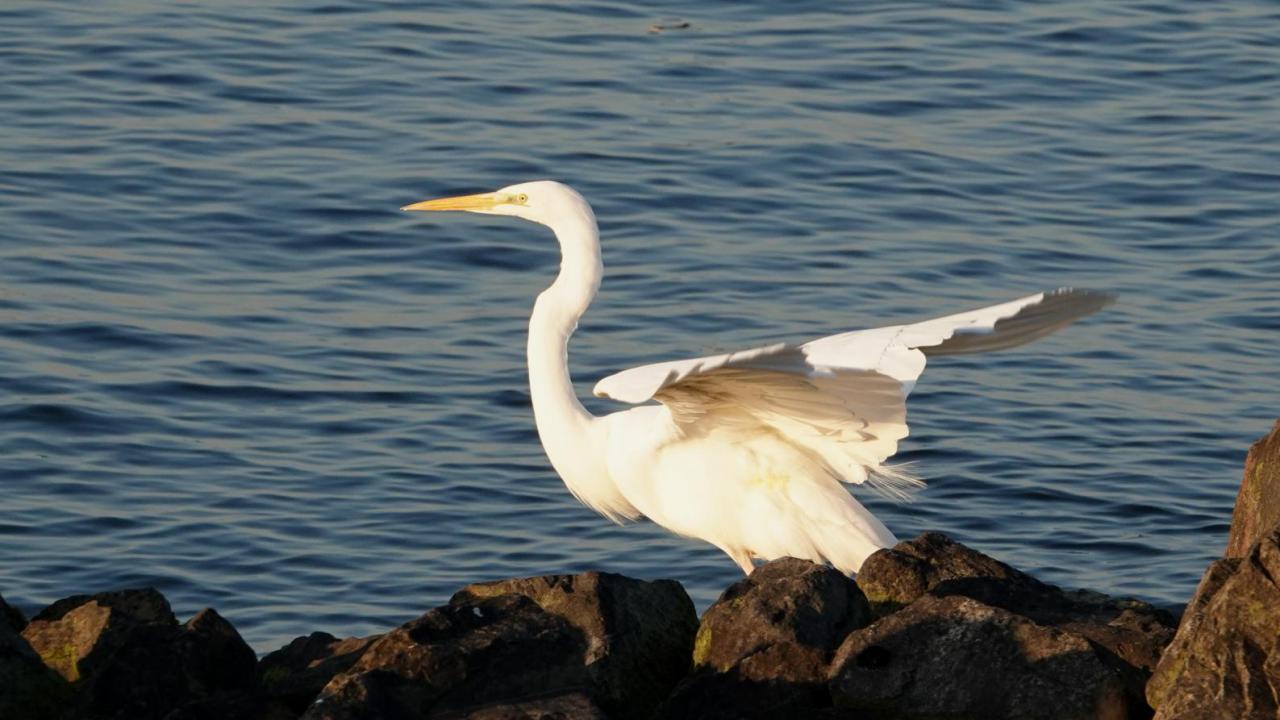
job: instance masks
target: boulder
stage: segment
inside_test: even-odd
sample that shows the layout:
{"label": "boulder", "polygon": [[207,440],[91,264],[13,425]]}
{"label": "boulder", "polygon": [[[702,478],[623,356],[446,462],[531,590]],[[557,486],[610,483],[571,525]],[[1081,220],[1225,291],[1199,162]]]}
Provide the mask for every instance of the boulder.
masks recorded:
{"label": "boulder", "polygon": [[1156,711],[1157,720],[1207,720],[1221,718],[1273,718],[1280,714],[1280,589],[1280,524],[1252,546],[1245,557],[1220,560],[1208,566],[1172,643],[1165,652],[1147,687],[1147,698]]}
{"label": "boulder", "polygon": [[679,583],[671,580],[643,581],[609,573],[589,572],[575,575],[557,575],[474,584],[459,591],[450,602],[473,603],[482,599],[511,594],[527,597],[544,610],[563,619],[580,632],[588,645],[584,659],[596,702],[611,718],[645,718],[687,672],[698,622],[694,605]]}
{"label": "boulder", "polygon": [[931,532],[876,553],[867,560],[857,579],[878,618],[910,603],[925,593],[937,596],[961,595],[1025,616],[1042,625],[1055,626],[1085,635],[1129,664],[1150,672],[1173,636],[1178,621],[1172,613],[1136,599],[1118,598],[1086,590],[1064,591],[953,540],[940,533]]}
{"label": "boulder", "polygon": [[[783,558],[756,568],[751,575],[731,586],[705,613],[698,629],[693,655],[695,668],[726,672],[737,668],[752,678],[773,677],[804,679],[825,677],[825,664],[849,631],[866,625],[870,619],[867,603],[857,584],[836,569],[795,558]],[[754,660],[780,646],[794,646],[815,659],[805,668],[789,665],[759,667]]]}
{"label": "boulder", "polygon": [[210,608],[202,611],[185,624],[179,626],[163,596],[152,588],[78,596],[56,602],[35,616],[22,633],[47,665],[72,684],[71,716],[138,720],[191,716],[180,713],[184,708],[213,703],[247,705],[257,689],[256,656],[230,624]]}
{"label": "boulder", "polygon": [[1234,507],[1227,546],[1223,556],[1230,557],[1241,557],[1248,553],[1251,547],[1271,528],[1280,523],[1280,419],[1268,435],[1257,441],[1251,448],[1246,458],[1243,478]]}
{"label": "boulder", "polygon": [[908,605],[923,595],[936,597],[963,596],[1024,617],[1044,627],[1052,627],[1082,636],[1101,648],[1103,656],[1124,679],[1133,714],[1146,714],[1145,684],[1175,632],[1176,620],[1172,614],[1142,601],[1118,598],[1083,590],[1063,591],[934,531],[876,553],[869,557],[856,579],[881,615]]}
{"label": "boulder", "polygon": [[157,591],[151,588],[100,593],[92,596],[79,595],[59,600],[38,613],[23,630],[23,635],[49,666],[70,682],[75,682],[92,673],[117,651],[135,628],[150,625],[176,626],[177,622],[166,599]]}
{"label": "boulder", "polygon": [[20,632],[25,628],[27,621],[22,612],[17,608],[7,604],[2,595],[0,595],[0,627],[6,627],[15,632]]}
{"label": "boulder", "polygon": [[1041,625],[1021,615],[962,596],[940,597],[929,595],[847,637],[832,660],[829,690],[836,706],[853,711],[853,716],[906,720],[990,720],[1038,718],[1045,720],[1122,720],[1131,716],[1124,680],[1103,651],[1079,634]]}
{"label": "boulder", "polygon": [[694,672],[677,688],[658,715],[665,718],[773,717],[830,706],[826,683],[831,655],[851,630],[867,625],[871,616],[865,599],[855,583],[837,570],[801,559],[783,558],[756,568],[749,577],[731,586],[703,615],[693,651]]}
{"label": "boulder", "polygon": [[58,717],[68,694],[66,681],[48,668],[19,632],[25,624],[25,619],[16,609],[8,606],[0,596],[0,718],[27,718],[31,720],[44,720]]}
{"label": "boulder", "polygon": [[609,718],[591,698],[588,694],[580,692],[516,702],[506,703],[477,708],[466,713],[466,720],[605,720]]}
{"label": "boulder", "polygon": [[926,532],[916,538],[873,553],[864,563],[857,576],[858,585],[866,596],[874,617],[882,617],[911,603],[941,583],[950,580],[980,578],[998,582],[1002,590],[1022,596],[1043,596],[1051,587],[1006,564],[955,541],[940,532]]}
{"label": "boulder", "polygon": [[1065,591],[1050,585],[1011,587],[1003,582],[986,578],[965,578],[943,581],[930,590],[929,594],[936,597],[963,596],[1024,616],[1043,626],[1054,627],[1082,635],[1114,656],[1115,666],[1127,679],[1131,695],[1139,705],[1143,703],[1145,683],[1175,634],[1176,620],[1172,614],[1139,600],[1113,597],[1085,590]]}
{"label": "boulder", "polygon": [[375,640],[349,670],[334,677],[303,716],[308,720],[342,720],[360,718],[418,718],[449,714],[464,715],[472,708],[585,689],[590,685],[585,665],[586,642],[581,632],[522,595],[505,595],[474,602],[458,602],[437,608]]}
{"label": "boulder", "polygon": [[261,701],[252,695],[242,694],[219,694],[182,703],[175,709],[162,716],[164,720],[297,720],[298,714],[288,710],[272,708],[271,711],[264,711]]}
{"label": "boulder", "polygon": [[315,632],[310,635],[297,638],[284,647],[265,656],[258,664],[263,699],[281,704],[293,712],[295,716],[302,714],[328,682],[336,675],[349,669],[379,636],[339,639],[327,633]]}
{"label": "boulder", "polygon": [[347,671],[335,676],[303,716],[309,720],[469,716],[515,717],[527,707],[531,717],[554,717],[568,707],[590,707],[616,718],[645,717],[688,667],[696,621],[692,604],[678,584],[669,581],[645,582],[610,574],[586,573],[472,585],[457,593],[448,605],[435,609],[376,640]]}
{"label": "boulder", "polygon": [[232,624],[210,607],[200,611],[184,624],[177,639],[181,652],[179,656],[190,685],[202,694],[212,694],[222,691],[256,691],[258,681],[256,653],[242,638]]}

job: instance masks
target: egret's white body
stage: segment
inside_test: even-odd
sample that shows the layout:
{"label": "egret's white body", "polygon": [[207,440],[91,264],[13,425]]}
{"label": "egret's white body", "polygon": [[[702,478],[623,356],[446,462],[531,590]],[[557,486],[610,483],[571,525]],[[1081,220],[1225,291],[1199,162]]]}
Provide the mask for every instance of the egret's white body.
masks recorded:
{"label": "egret's white body", "polygon": [[777,344],[739,352],[632,368],[598,382],[594,394],[633,404],[658,401],[598,418],[587,412],[574,394],[567,363],[567,343],[599,287],[603,272],[596,219],[588,203],[574,190],[557,182],[539,181],[506,187],[496,192],[426,201],[405,207],[410,210],[454,210],[517,216],[552,228],[563,252],[560,272],[554,283],[536,299],[528,336],[529,381],[537,428],[548,458],[571,492],[587,505],[614,521],[645,517],[677,534],[702,539],[722,549],[748,574],[754,560],[790,556],[830,563],[846,573],[856,572],[868,554],[897,542],[893,534],[846,490],[845,484],[866,484],[899,496],[920,485],[919,481],[884,464],[907,434],[905,402],[929,355],[967,353],[1007,348],[1038,338],[1104,306],[1111,299],[1104,294],[1078,290],[1061,290],[919,323],[836,334],[799,345]]}

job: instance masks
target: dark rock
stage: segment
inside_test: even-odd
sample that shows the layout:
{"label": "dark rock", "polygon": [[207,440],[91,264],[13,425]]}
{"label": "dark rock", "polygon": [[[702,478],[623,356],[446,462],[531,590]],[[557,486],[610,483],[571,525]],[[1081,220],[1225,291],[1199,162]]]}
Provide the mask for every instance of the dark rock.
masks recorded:
{"label": "dark rock", "polygon": [[178,624],[167,601],[157,590],[146,588],[101,593],[93,596],[79,595],[59,600],[38,613],[23,630],[23,635],[48,666],[71,682],[79,681],[117,651],[133,628],[150,624],[171,626]]}
{"label": "dark rock", "polygon": [[8,607],[0,597],[0,718],[10,719],[41,720],[51,719],[60,716],[69,692],[66,681],[47,667],[18,631],[21,626],[8,612]]}
{"label": "dark rock", "polygon": [[1280,523],[1280,419],[1270,433],[1256,442],[1251,448],[1246,458],[1243,480],[1235,503],[1225,557],[1242,557],[1271,528]]}
{"label": "dark rock", "polygon": [[257,687],[256,656],[230,624],[210,608],[202,611],[180,627],[165,600],[157,591],[148,588],[69,598],[58,602],[36,615],[22,633],[47,664],[73,685],[72,716],[100,719],[116,718],[133,720],[192,717],[200,705],[241,706],[250,704]]}
{"label": "dark rock", "polygon": [[256,693],[256,656],[230,624],[211,609],[204,609],[182,627],[156,623],[136,626],[114,654],[88,677],[81,693],[84,705],[93,717],[136,718],[197,716],[189,706],[241,706]]}
{"label": "dark rock", "polygon": [[183,647],[182,659],[186,677],[198,694],[212,694],[224,691],[255,691],[258,681],[256,653],[247,644],[231,624],[210,607],[200,611],[185,624],[178,641]]}
{"label": "dark rock", "polygon": [[888,608],[901,608],[926,593],[940,597],[961,595],[1029,618],[1042,625],[1052,625],[1084,635],[1132,665],[1150,672],[1173,636],[1177,620],[1171,613],[1135,599],[1117,598],[1086,590],[1063,591],[934,531],[871,555],[856,579],[874,608],[878,607],[882,616]]}
{"label": "dark rock", "polygon": [[1064,591],[1056,587],[1037,582],[1037,586],[1010,587],[1002,581],[985,578],[967,578],[944,581],[930,590],[929,594],[937,597],[964,596],[1026,617],[1041,625],[1055,627],[1082,635],[1115,656],[1117,667],[1128,677],[1131,694],[1139,703],[1143,700],[1145,682],[1174,636],[1176,622],[1170,613],[1138,600],[1112,597],[1088,591]]}
{"label": "dark rock", "polygon": [[678,685],[668,700],[661,705],[654,717],[663,720],[763,720],[770,718],[809,717],[819,708],[829,707],[831,701],[825,687],[809,683],[798,683],[781,680],[748,680],[731,673],[719,673],[702,670],[696,671]]}
{"label": "dark rock", "polygon": [[25,628],[27,621],[25,617],[19,609],[6,603],[2,595],[0,595],[0,627],[6,627],[16,633],[20,633]]}
{"label": "dark rock", "polygon": [[595,709],[615,718],[645,717],[687,670],[697,621],[691,602],[678,584],[670,581],[644,582],[610,574],[586,573],[578,575],[532,578],[471,585],[456,594],[448,605],[431,611],[376,640],[347,671],[334,676],[305,714],[308,720],[370,718],[467,717],[488,712],[494,717],[553,717],[588,700]]}
{"label": "dark rock", "polygon": [[1121,720],[1130,716],[1124,681],[1103,651],[1079,634],[1041,625],[1014,613],[961,596],[937,597],[929,595],[864,629],[851,632],[832,660],[830,691],[835,705],[869,717],[902,720],[990,720],[1039,718],[1046,720]]}
{"label": "dark rock", "polygon": [[466,720],[609,720],[607,716],[586,693],[577,692],[569,694],[478,708],[470,711],[465,716]]}
{"label": "dark rock", "polygon": [[302,714],[333,676],[349,669],[369,646],[381,636],[340,639],[326,633],[317,632],[310,635],[297,638],[286,646],[265,656],[258,664],[263,696],[266,700],[280,703],[294,711],[295,715]]}
{"label": "dark rock", "polygon": [[942,582],[962,578],[982,578],[1001,581],[1003,588],[1020,593],[1027,590],[1037,595],[1047,586],[1030,576],[986,555],[957,542],[939,532],[927,532],[914,539],[898,543],[895,547],[877,551],[865,561],[857,576],[857,583],[867,598],[874,617],[882,617],[909,604]]}
{"label": "dark rock", "polygon": [[334,676],[303,717],[309,720],[397,719],[465,715],[470,709],[547,695],[584,691],[591,683],[584,661],[588,647],[583,633],[562,618],[544,610],[529,598],[519,595],[504,595],[477,601],[460,600],[434,610],[391,631],[373,643],[347,672]]}
{"label": "dark rock", "polygon": [[[1199,626],[1205,616],[1205,609],[1224,583],[1238,571],[1244,558],[1223,558],[1211,562],[1200,580],[1191,600],[1185,610],[1174,641],[1178,641],[1178,636],[1182,636],[1184,640],[1178,642],[1179,646],[1189,636],[1199,631]],[[1175,645],[1172,641],[1165,651],[1167,653],[1174,650]]]}
{"label": "dark rock", "polygon": [[298,714],[291,711],[278,714],[265,713],[260,700],[252,695],[241,694],[231,695],[220,694],[184,703],[163,716],[163,720],[296,720]]}
{"label": "dark rock", "polygon": [[1280,524],[1251,547],[1246,557],[1215,561],[1205,572],[1174,640],[1165,652],[1147,687],[1147,698],[1157,710],[1156,720],[1207,720],[1221,718],[1274,718],[1280,713],[1280,597]]}
{"label": "dark rock", "polygon": [[[402,697],[398,686],[408,683],[404,677],[388,671],[371,670],[337,675],[326,685],[321,694],[299,720],[398,720],[425,717],[425,710],[408,706],[415,698]],[[382,637],[387,642],[397,630]]]}
{"label": "dark rock", "polygon": [[59,600],[40,611],[32,620],[37,621],[54,621],[63,618],[66,614],[91,602],[135,623],[162,623],[173,624],[177,622],[169,604],[160,592],[153,588],[143,588],[104,592],[91,595],[77,595]]}
{"label": "dark rock", "polygon": [[666,718],[761,717],[783,715],[831,705],[825,687],[831,655],[851,630],[867,625],[870,615],[865,598],[852,580],[832,568],[793,558],[783,558],[757,568],[749,577],[731,586],[703,616],[693,652],[695,672],[678,687],[659,714]]}
{"label": "dark rock", "polygon": [[784,557],[759,567],[748,577],[732,585],[704,615],[698,630],[694,650],[694,666],[724,672],[736,667],[744,669],[761,653],[777,646],[795,646],[818,660],[809,667],[780,666],[776,668],[762,668],[750,677],[786,677],[791,680],[825,677],[825,665],[830,655],[849,632],[868,623],[870,618],[866,600],[856,584],[837,570],[805,560]]}
{"label": "dark rock", "polygon": [[937,533],[928,533],[871,555],[858,576],[858,582],[882,614],[907,605],[923,594],[936,597],[963,596],[1025,617],[1035,623],[1081,635],[1097,645],[1114,668],[1124,679],[1133,714],[1146,714],[1145,685],[1163,651],[1173,638],[1176,622],[1172,614],[1140,601],[1113,597],[1085,590],[1067,591],[1057,588]]}
{"label": "dark rock", "polygon": [[678,582],[667,580],[648,582],[608,573],[589,572],[575,575],[556,575],[469,585],[455,595],[451,603],[473,603],[481,599],[513,594],[529,598],[544,610],[565,620],[583,635],[588,649],[584,658],[594,700],[611,718],[645,718],[687,672],[698,622],[694,605]]}
{"label": "dark rock", "polygon": [[252,712],[239,715],[230,715],[224,717],[244,718],[248,720],[299,720],[299,714],[281,702],[263,702]]}

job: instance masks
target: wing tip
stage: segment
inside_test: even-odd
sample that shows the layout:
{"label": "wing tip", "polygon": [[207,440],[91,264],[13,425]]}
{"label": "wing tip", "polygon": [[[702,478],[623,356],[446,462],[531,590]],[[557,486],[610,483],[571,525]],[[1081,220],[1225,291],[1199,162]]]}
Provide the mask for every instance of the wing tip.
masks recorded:
{"label": "wing tip", "polygon": [[1119,298],[1117,293],[1086,288],[1080,288],[1065,286],[1043,293],[1043,301],[1057,298],[1070,299],[1084,305],[1096,306],[1093,313],[1117,302]]}
{"label": "wing tip", "polygon": [[1085,288],[1063,287],[1042,294],[1041,302],[1034,304],[1043,306],[1043,312],[1055,314],[1072,322],[1096,313],[1118,302],[1119,296],[1115,293]]}
{"label": "wing tip", "polygon": [[[981,321],[950,328],[949,334],[932,344],[921,343],[916,347],[927,356],[955,355],[994,351],[1020,346],[1055,332],[1116,302],[1118,298],[1114,293],[1083,288],[1062,287],[1022,298],[1016,301],[943,318],[942,321],[976,317]],[[994,310],[1001,311],[1003,315],[996,317],[979,315]]]}

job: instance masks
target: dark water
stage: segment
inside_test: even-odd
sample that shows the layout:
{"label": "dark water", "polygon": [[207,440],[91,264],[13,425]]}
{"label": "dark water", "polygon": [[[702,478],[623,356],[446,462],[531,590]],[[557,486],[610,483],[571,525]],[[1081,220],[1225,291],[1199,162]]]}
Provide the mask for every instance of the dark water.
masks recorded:
{"label": "dark water", "polygon": [[[547,466],[533,431],[523,369],[524,326],[533,296],[555,273],[556,246],[541,228],[504,219],[408,216],[396,208],[425,197],[551,176],[573,184],[595,203],[605,238],[606,284],[571,351],[583,395],[601,375],[638,363],[949,312],[1065,284],[1116,290],[1123,301],[1080,326],[1016,352],[936,361],[912,397],[913,434],[901,448],[932,485],[914,505],[866,500],[902,538],[937,528],[1054,582],[1183,603],[1207,561],[1221,551],[1245,449],[1280,413],[1280,5],[1259,2],[877,3],[592,4],[116,2],[6,2],[0,12],[0,593],[27,610],[72,593],[153,583],[185,614],[216,605],[263,652],[309,630],[365,634],[413,617],[468,581],[593,568],[681,580],[703,606],[739,573],[718,551],[643,524],[616,528],[574,502]],[[690,25],[652,33],[649,26],[673,19]]]}

